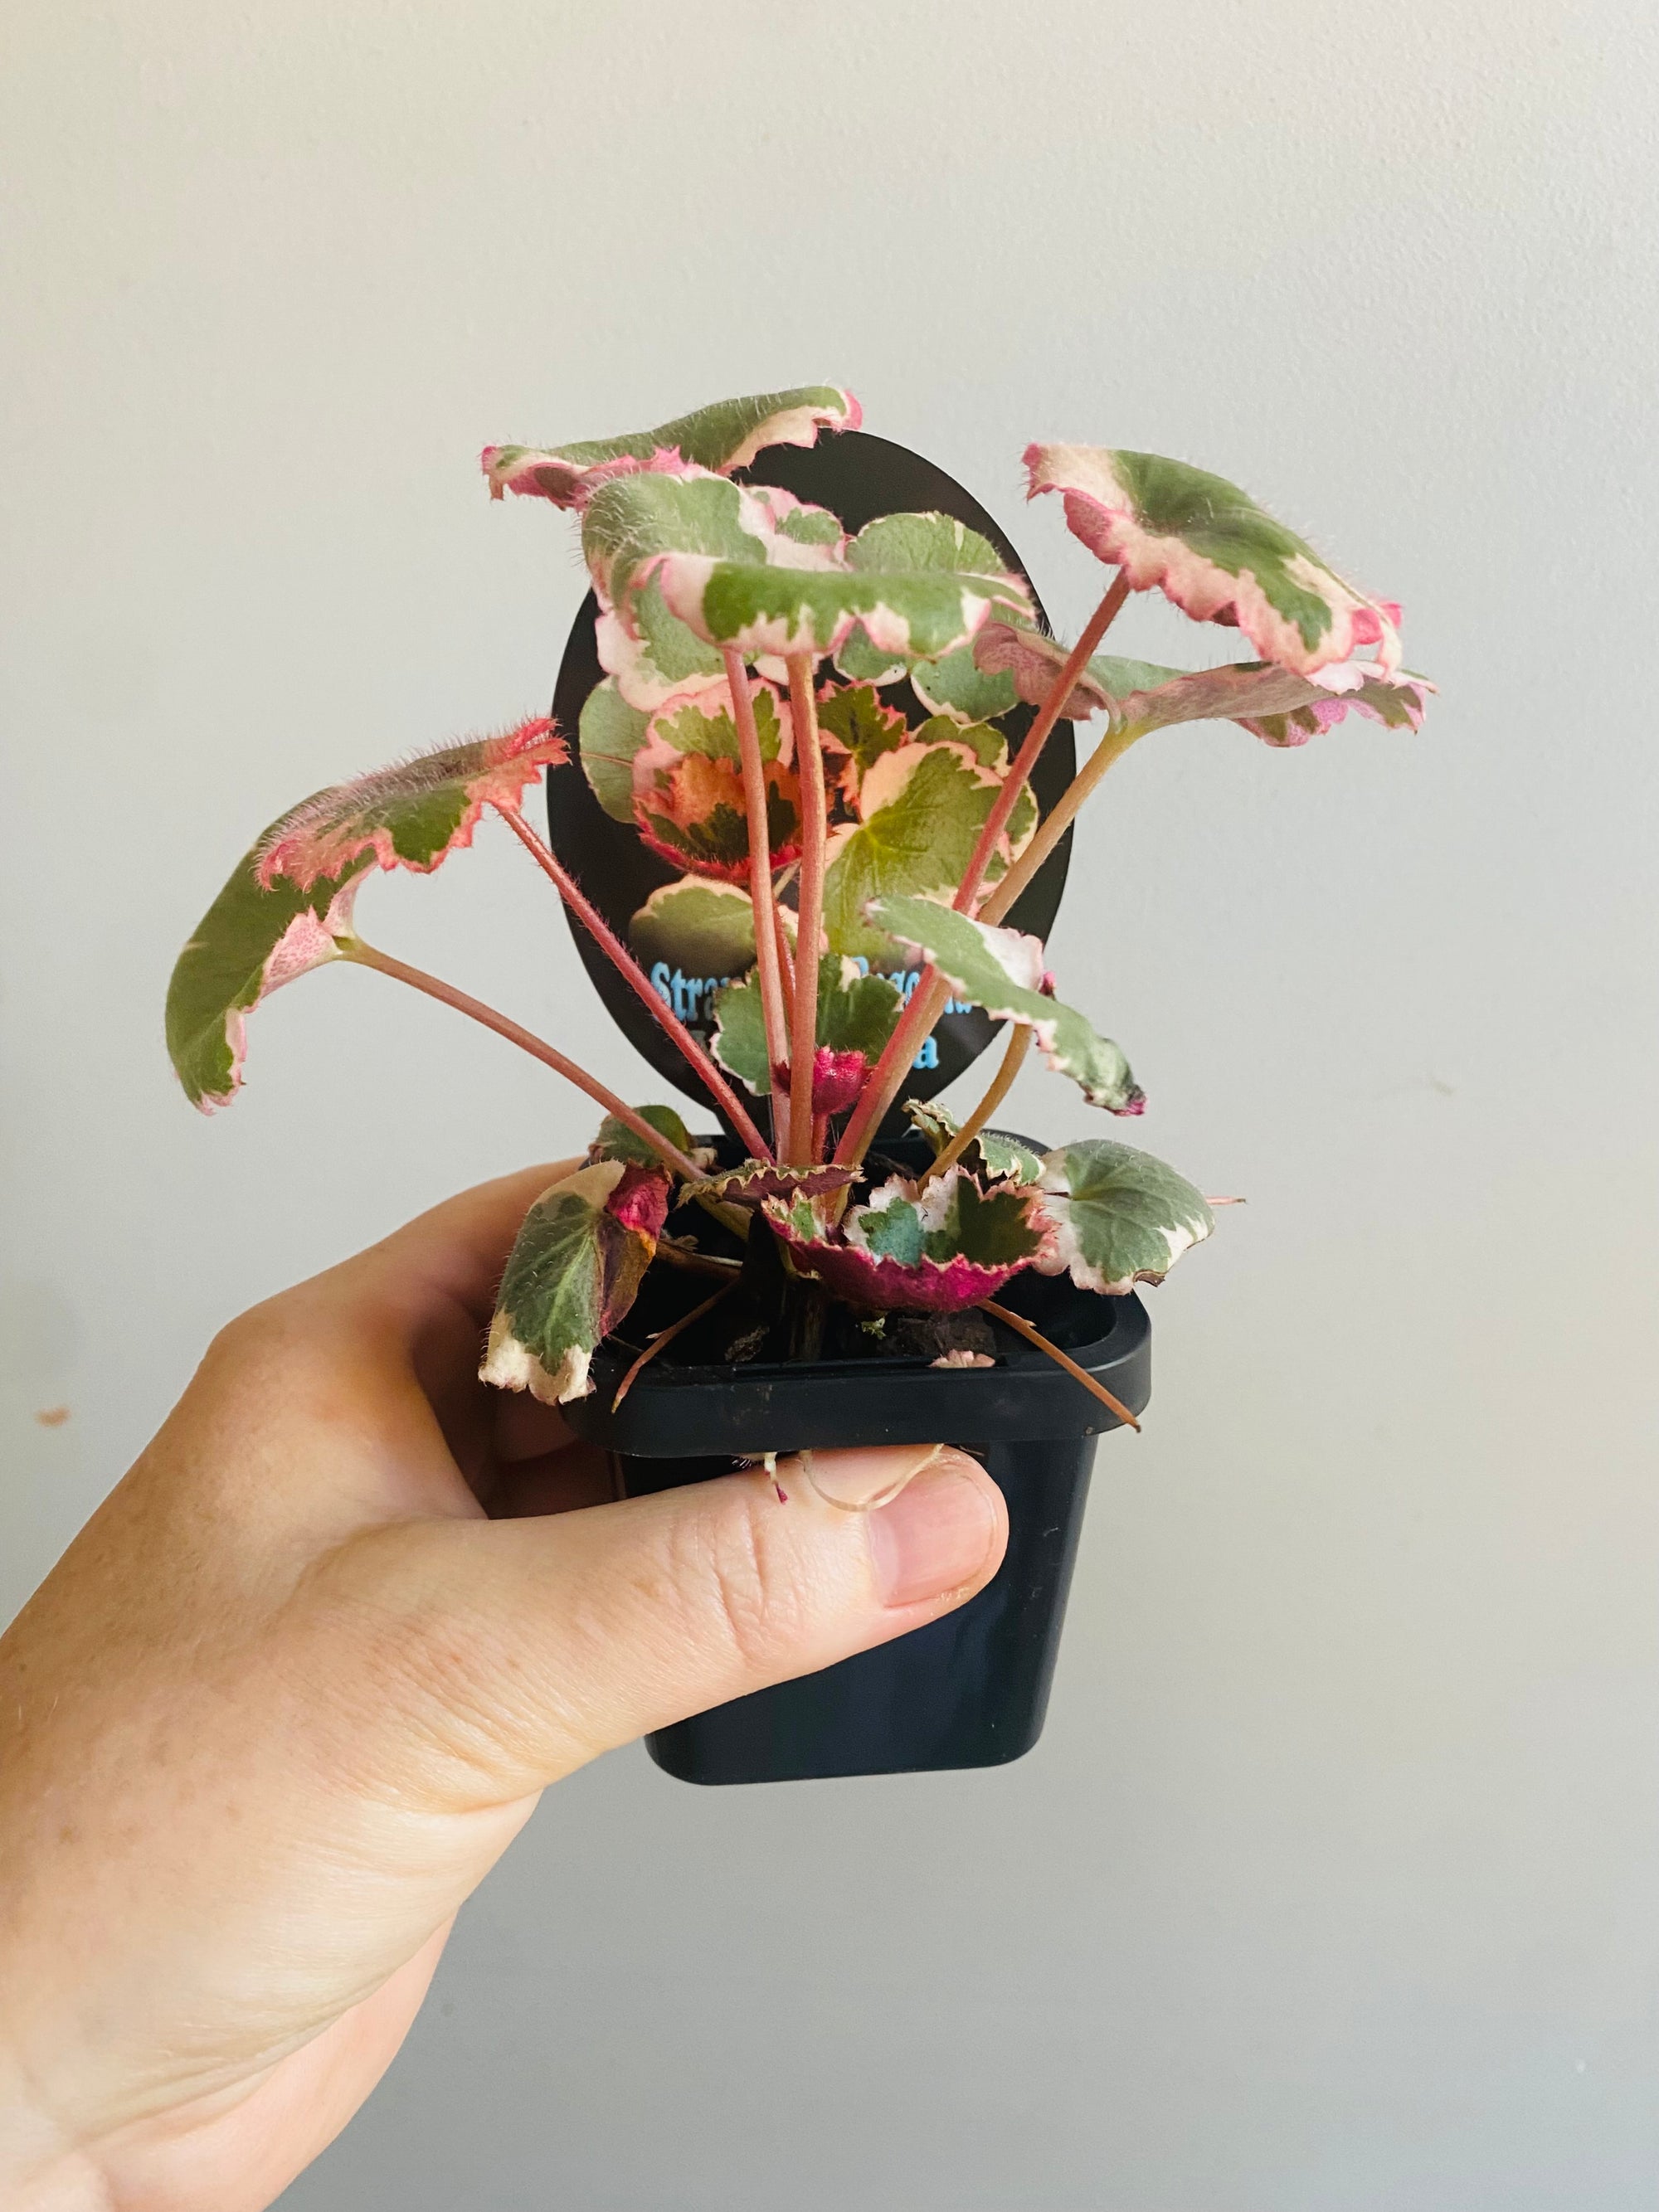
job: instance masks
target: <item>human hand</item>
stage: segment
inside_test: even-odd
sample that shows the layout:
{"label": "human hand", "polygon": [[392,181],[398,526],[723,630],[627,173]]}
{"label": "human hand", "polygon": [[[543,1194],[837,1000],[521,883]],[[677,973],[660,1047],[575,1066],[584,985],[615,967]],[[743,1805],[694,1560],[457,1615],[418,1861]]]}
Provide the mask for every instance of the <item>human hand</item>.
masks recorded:
{"label": "human hand", "polygon": [[[22,2212],[239,2212],[268,2204],[350,2118],[392,2059],[418,2008],[455,1912],[526,1820],[544,1786],[635,1735],[908,1632],[963,1603],[995,1572],[1006,1536],[1001,1495],[977,1465],[953,1450],[823,1453],[783,1509],[759,1473],[614,1503],[602,1455],[574,1441],[556,1411],[485,1390],[475,1371],[501,1263],[527,1204],[561,1170],[544,1167],[480,1187],[228,1327],[171,1416],[0,1644],[0,2200]],[[887,1492],[928,1458],[893,1503],[848,1512]]]}

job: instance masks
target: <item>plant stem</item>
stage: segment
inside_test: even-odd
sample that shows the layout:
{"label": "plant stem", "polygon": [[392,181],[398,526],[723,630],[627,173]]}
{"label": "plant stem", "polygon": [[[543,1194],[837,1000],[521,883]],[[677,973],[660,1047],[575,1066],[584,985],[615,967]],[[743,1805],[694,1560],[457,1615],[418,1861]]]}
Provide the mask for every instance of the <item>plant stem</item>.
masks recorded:
{"label": "plant stem", "polygon": [[[998,840],[1081,669],[1128,594],[1128,585],[1121,572],[1097,606],[1044,701],[981,832],[953,904],[958,911],[970,912]],[[950,994],[930,966],[925,969],[836,1151],[837,1164],[858,1165],[882,1120],[897,1095],[923,1039],[930,1032]],[[1097,751],[1036,833],[1026,853],[987,898],[979,919],[1000,921],[1036,874],[1090,790],[1109,763]],[[1102,741],[1121,751],[1140,732]]]}
{"label": "plant stem", "polygon": [[615,1414],[641,1370],[673,1340],[710,1310],[736,1286],[734,1283],[726,1283],[700,1304],[655,1336],[647,1349],[641,1353],[626,1371],[613,1397],[611,1411]]}
{"label": "plant stem", "polygon": [[461,1012],[520,1048],[571,1081],[653,1149],[675,1173],[689,1180],[699,1179],[702,1170],[659,1131],[604,1085],[554,1047],[492,1007],[440,979],[355,938],[335,939],[343,957],[398,980]]}
{"label": "plant stem", "polygon": [[803,653],[787,656],[790,702],[801,799],[803,834],[794,972],[788,1146],[783,1157],[797,1165],[812,1161],[812,1090],[817,1044],[817,1008],[825,856],[826,805],[823,770],[813,689],[812,656]]}
{"label": "plant stem", "polygon": [[680,1050],[755,1157],[769,1159],[772,1156],[749,1113],[712,1057],[664,1000],[571,875],[516,808],[501,807],[502,817],[554,884],[565,904],[578,918],[629,986]]}
{"label": "plant stem", "polygon": [[922,1185],[944,1173],[963,1156],[1006,1097],[1030,1046],[1031,1030],[1027,1024],[1012,1024],[1006,1050],[996,1074],[974,1111],[921,1178]]}
{"label": "plant stem", "polygon": [[735,647],[725,647],[722,651],[739,744],[749,834],[751,908],[769,1070],[772,1073],[773,1149],[781,1154],[787,1127],[787,1100],[775,1073],[787,1063],[788,1050],[777,953],[777,930],[770,860],[770,842],[764,771],[745,665]]}
{"label": "plant stem", "polygon": [[971,914],[985,873],[1011,817],[1018,796],[1028,782],[1043,748],[1082,669],[1130,593],[1127,575],[1121,570],[1099,603],[1056,677],[1012,766],[985,823],[953,902],[957,911]]}
{"label": "plant stem", "polygon": [[1136,1417],[1103,1385],[1022,1316],[989,1298],[977,1301],[980,1309],[1012,1328],[1057,1364],[1138,1433],[1141,1425]]}
{"label": "plant stem", "polygon": [[1108,769],[1144,733],[1144,726],[1130,724],[1116,731],[1109,731],[1042,825],[1020,860],[986,897],[978,919],[988,923],[1000,922],[1031,882]]}
{"label": "plant stem", "polygon": [[922,969],[918,982],[873,1070],[834,1154],[836,1164],[856,1166],[861,1162],[883,1118],[911,1069],[921,1041],[928,1033],[949,996],[949,987],[938,978],[937,970],[931,965]]}

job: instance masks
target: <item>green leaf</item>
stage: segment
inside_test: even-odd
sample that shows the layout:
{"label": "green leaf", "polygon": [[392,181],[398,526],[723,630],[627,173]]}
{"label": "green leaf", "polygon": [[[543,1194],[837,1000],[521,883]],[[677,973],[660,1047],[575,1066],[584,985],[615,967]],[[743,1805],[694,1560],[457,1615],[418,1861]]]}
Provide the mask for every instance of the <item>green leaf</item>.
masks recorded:
{"label": "green leaf", "polygon": [[878,517],[864,526],[850,542],[846,554],[849,567],[886,574],[933,571],[954,576],[973,574],[1003,585],[1011,580],[1000,555],[990,541],[951,516],[937,512],[902,512]]}
{"label": "green leaf", "polygon": [[[890,1036],[903,1006],[899,988],[885,976],[862,974],[854,960],[823,959],[818,972],[816,1042],[821,1050],[838,1054],[858,1054],[872,1066]],[[757,1096],[768,1095],[772,1086],[758,978],[752,975],[720,991],[714,1002],[716,1025],[711,1045],[714,1058]]]}
{"label": "green leaf", "polygon": [[924,898],[886,896],[873,902],[872,917],[897,939],[910,945],[948,981],[956,994],[998,1018],[1026,1023],[1051,1066],[1079,1083],[1089,1102],[1118,1114],[1139,1114],[1146,1103],[1119,1047],[1097,1035],[1082,1015],[1043,992],[1042,945],[1032,936],[979,922]]}
{"label": "green leaf", "polygon": [[993,625],[986,623],[972,645],[963,646],[937,659],[916,661],[908,672],[914,690],[930,713],[945,714],[961,723],[988,721],[1011,710],[1019,698],[1013,677],[1006,671],[981,667],[975,656],[979,641]]}
{"label": "green leaf", "polygon": [[[661,1156],[633,1130],[614,1115],[606,1115],[587,1153],[588,1162],[616,1161],[657,1170],[663,1166]],[[695,1158],[693,1144],[682,1116],[672,1106],[647,1103],[634,1109],[681,1152]]]}
{"label": "green leaf", "polygon": [[757,1097],[769,1095],[772,1087],[762,997],[757,975],[752,973],[744,980],[729,984],[718,993],[714,1002],[715,1025],[711,1040],[712,1055],[727,1072],[738,1077]]}
{"label": "green leaf", "polygon": [[1054,490],[1062,495],[1068,526],[1099,558],[1119,565],[1133,589],[1158,588],[1193,618],[1237,623],[1262,658],[1308,676],[1326,665],[1350,660],[1361,645],[1376,646],[1380,672],[1391,675],[1399,666],[1398,607],[1361,592],[1335,573],[1310,545],[1229,480],[1161,456],[1121,449],[1035,444],[1025,452],[1030,496]]}
{"label": "green leaf", "polygon": [[243,859],[203,919],[175,964],[167,997],[165,1030],[169,1058],[189,1100],[204,1113],[228,1104],[240,1085],[246,1052],[246,1014],[283,983],[340,956],[337,939],[350,935],[355,892],[373,864],[372,854],[362,854],[337,877],[317,877],[305,888],[283,877],[265,889],[256,873],[259,856],[278,824]]}
{"label": "green leaf", "polygon": [[698,978],[739,975],[753,965],[756,957],[750,896],[746,889],[704,878],[688,876],[655,890],[633,917],[628,932],[635,953],[647,969],[659,962]]}
{"label": "green leaf", "polygon": [[876,650],[861,623],[855,623],[834,653],[834,664],[838,672],[854,683],[882,685],[896,681],[908,672],[904,657]]}
{"label": "green leaf", "polygon": [[579,722],[579,753],[588,782],[605,811],[615,820],[633,823],[633,761],[644,741],[650,724],[650,714],[627,702],[615,677],[608,677],[591,691],[582,707]]}
{"label": "green leaf", "polygon": [[1048,1247],[1035,1265],[1045,1274],[1068,1272],[1079,1286],[1104,1293],[1126,1293],[1139,1281],[1160,1282],[1185,1249],[1207,1237],[1215,1224],[1212,1210],[1199,1191],[1165,1164],[1144,1152],[1107,1139],[1091,1139],[1064,1146],[1044,1156],[1041,1182],[1042,1206],[1053,1231]]}
{"label": "green leaf", "polygon": [[553,1185],[532,1205],[522,1224],[504,1273],[480,1379],[505,1389],[526,1390],[545,1403],[563,1403],[588,1394],[590,1355],[631,1307],[656,1248],[656,1238],[617,1219],[606,1207],[631,1168],[619,1159],[586,1164]]}
{"label": "green leaf", "polygon": [[537,718],[500,735],[444,745],[312,795],[271,828],[259,850],[257,873],[267,888],[282,876],[304,887],[325,876],[340,877],[360,855],[369,854],[381,868],[431,872],[453,851],[467,846],[487,805],[507,811],[519,807],[525,787],[547,766],[568,760],[566,744],[547,719]]}
{"label": "green leaf", "polygon": [[[965,1171],[983,1181],[1007,1181],[1035,1185],[1041,1176],[1042,1163],[1040,1156],[1019,1141],[998,1131],[985,1129],[973,1139],[960,1157]],[[927,1137],[937,1158],[957,1135],[962,1124],[936,1100],[925,1101],[908,1101],[903,1109],[913,1126]]]}
{"label": "green leaf", "polygon": [[862,821],[832,831],[824,892],[824,926],[831,950],[892,964],[895,948],[890,938],[869,921],[869,902],[886,895],[916,894],[953,897],[998,792],[999,781],[962,744],[906,744],[879,757],[865,775],[857,798]]}
{"label": "green leaf", "polygon": [[546,497],[561,506],[574,505],[607,470],[677,454],[682,462],[722,471],[746,465],[762,449],[781,443],[811,447],[822,429],[857,428],[862,411],[851,392],[820,385],[716,402],[644,431],[546,448],[507,446],[485,447],[482,461],[494,498],[507,490]]}

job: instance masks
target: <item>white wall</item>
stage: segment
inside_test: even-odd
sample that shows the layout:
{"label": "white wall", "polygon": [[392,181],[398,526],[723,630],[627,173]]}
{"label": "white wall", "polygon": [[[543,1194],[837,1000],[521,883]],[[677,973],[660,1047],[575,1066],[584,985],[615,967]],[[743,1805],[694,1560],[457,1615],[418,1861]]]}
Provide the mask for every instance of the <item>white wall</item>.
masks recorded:
{"label": "white wall", "polygon": [[[166,1409],[220,1319],[467,1181],[578,1142],[588,1114],[529,1064],[365,975],[331,972],[258,1013],[246,1097],[211,1124],[184,1107],[160,1048],[161,997],[174,950],[253,830],[320,781],[543,702],[582,579],[557,517],[485,501],[473,459],[483,441],[604,434],[722,393],[823,377],[860,391],[872,428],[929,451],[1009,522],[1060,619],[1080,621],[1097,579],[1055,513],[1020,508],[1018,453],[1034,434],[1168,449],[1238,477],[1406,613],[1409,657],[1444,686],[1419,739],[1358,725],[1289,757],[1215,728],[1149,742],[1112,778],[1055,939],[1056,958],[1152,1091],[1146,1140],[1249,1205],[1156,1301],[1158,1395],[1147,1434],[1104,1451],[1048,1737],[1006,1772],[705,1796],[622,1753],[560,1790],[463,1922],[428,2015],[369,2112],[288,2199],[295,2207],[746,2212],[1633,2212],[1655,2198],[1656,1647],[1651,1407],[1653,1164],[1655,17],[1635,0],[1397,0],[1387,9],[1225,0],[617,6],[10,0],[0,148],[5,176],[3,1241],[0,1617],[20,1601]],[[381,936],[584,1046],[624,1089],[658,1091],[605,1024],[533,871],[489,834],[436,884],[379,884],[362,903]],[[1015,1118],[1060,1138],[1085,1126],[1061,1085],[1030,1079]],[[1121,649],[1177,651],[1174,623],[1138,602]]]}

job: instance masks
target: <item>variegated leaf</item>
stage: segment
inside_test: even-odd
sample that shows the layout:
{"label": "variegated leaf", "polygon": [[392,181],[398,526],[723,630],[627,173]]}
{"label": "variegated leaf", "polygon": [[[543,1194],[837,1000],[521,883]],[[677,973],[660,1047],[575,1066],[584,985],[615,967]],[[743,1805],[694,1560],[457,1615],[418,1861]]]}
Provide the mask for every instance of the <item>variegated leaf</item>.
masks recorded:
{"label": "variegated leaf", "polygon": [[[1114,727],[1154,728],[1200,720],[1231,720],[1272,744],[1295,745],[1341,720],[1352,708],[1395,727],[1419,727],[1431,683],[1407,673],[1385,678],[1374,662],[1349,662],[1325,666],[1309,677],[1270,662],[1230,663],[1193,672],[1114,656],[1096,655],[1081,673],[1066,707],[1071,719],[1105,710]],[[974,644],[988,665],[1009,671],[1024,696],[1035,702],[1044,699],[1067,655],[1064,646],[1032,630],[988,623]]]}
{"label": "variegated leaf", "polygon": [[860,1170],[828,1163],[802,1166],[749,1159],[732,1169],[714,1170],[698,1182],[685,1184],[681,1196],[686,1200],[711,1200],[741,1205],[761,1206],[770,1200],[813,1200],[842,1188],[855,1180]]}
{"label": "variegated leaf", "polygon": [[[996,1130],[983,1129],[972,1139],[960,1158],[965,1171],[985,1182],[1007,1181],[1034,1185],[1042,1176],[1042,1157],[1017,1139]],[[912,1125],[927,1139],[937,1158],[957,1135],[961,1124],[938,1100],[911,1101],[903,1109]]]}
{"label": "variegated leaf", "polygon": [[269,889],[280,876],[305,888],[323,877],[340,877],[361,855],[370,854],[381,868],[431,872],[453,851],[467,846],[486,805],[516,810],[526,785],[546,766],[568,758],[564,742],[546,719],[536,719],[503,734],[445,745],[312,796],[271,828],[258,849],[257,869],[260,883]]}
{"label": "variegated leaf", "polygon": [[1052,1067],[1079,1083],[1089,1102],[1120,1115],[1142,1112],[1146,1101],[1119,1047],[1097,1035],[1083,1016],[1045,992],[1042,942],[1021,933],[979,922],[924,898],[889,896],[873,901],[871,912],[878,924],[933,964],[957,996],[983,1008],[994,1018],[1025,1023]]}
{"label": "variegated leaf", "polygon": [[925,1186],[896,1177],[872,1193],[867,1203],[849,1209],[838,1232],[830,1232],[818,1209],[804,1199],[768,1205],[765,1216],[792,1251],[798,1271],[816,1276],[848,1304],[876,1310],[959,1311],[996,1292],[1012,1276],[1040,1256],[1047,1231],[1036,1206],[1036,1193],[1004,1182],[985,1191],[957,1165]]}
{"label": "variegated leaf", "polygon": [[665,1174],[655,1179],[664,1188],[653,1190],[649,1171],[615,1158],[588,1164],[550,1186],[532,1206],[519,1232],[503,1277],[480,1378],[501,1389],[528,1391],[545,1403],[563,1403],[588,1394],[591,1354],[630,1309],[655,1250],[665,1207]]}
{"label": "variegated leaf", "polygon": [[688,876],[655,890],[629,921],[629,936],[634,951],[647,969],[659,963],[697,978],[730,979],[747,972],[756,959],[751,901],[747,889],[708,878]]}
{"label": "variegated leaf", "polygon": [[[705,471],[684,473],[647,472],[609,478],[595,489],[584,508],[582,550],[597,592],[631,631],[640,626],[635,604],[658,570],[662,599],[671,616],[686,619],[668,585],[667,567],[678,559],[713,562],[716,566],[816,571],[840,563],[840,526],[832,516],[833,542],[813,533],[808,518],[826,514],[761,487],[745,487]],[[720,642],[694,624],[704,643]],[[787,516],[792,527],[779,527]]]}
{"label": "variegated leaf", "polygon": [[1185,1249],[1207,1237],[1215,1224],[1210,1206],[1194,1185],[1153,1156],[1109,1139],[1089,1139],[1046,1154],[1041,1180],[1042,1207],[1052,1228],[1050,1241],[1033,1265],[1048,1275],[1067,1272],[1079,1286],[1102,1293],[1126,1293],[1138,1282],[1160,1282]]}
{"label": "variegated leaf", "polygon": [[965,743],[906,743],[876,757],[860,781],[857,796],[860,821],[835,829],[830,839],[823,903],[824,927],[833,951],[892,964],[895,951],[890,939],[868,919],[870,901],[884,895],[916,894],[947,900],[953,896],[1000,788],[1000,779]]}
{"label": "variegated leaf", "polygon": [[338,939],[350,936],[355,892],[373,865],[373,854],[362,852],[337,877],[314,877],[307,887],[281,877],[267,890],[259,880],[258,867],[264,839],[240,862],[178,958],[167,991],[165,1025],[168,1056],[189,1100],[204,1113],[228,1104],[242,1083],[247,1012],[283,984],[339,956]]}
{"label": "variegated leaf", "polygon": [[701,636],[714,643],[733,646],[745,655],[834,653],[860,623],[875,652],[898,660],[945,655],[967,641],[994,607],[1024,605],[1021,586],[979,577],[910,570],[890,574],[846,568],[812,568],[754,564],[744,559],[676,552],[664,556],[658,570],[665,599],[672,611]]}
{"label": "variegated leaf", "polygon": [[[644,842],[662,856],[693,872],[729,881],[746,880],[750,869],[750,834],[738,734],[728,688],[723,678],[702,690],[671,700],[653,718],[631,764],[633,817]],[[764,682],[750,682],[750,692],[768,797],[768,821],[772,867],[786,865],[800,852],[802,829],[799,782],[788,758],[792,735],[776,695]]]}
{"label": "variegated leaf", "polygon": [[855,798],[865,772],[878,758],[909,741],[909,728],[903,713],[883,702],[874,684],[867,682],[826,688],[818,697],[817,716],[821,740],[832,762],[840,755],[842,763],[836,780],[848,799]]}
{"label": "variegated leaf", "polygon": [[1379,672],[1389,675],[1399,666],[1398,607],[1362,593],[1336,574],[1310,545],[1230,481],[1172,459],[1133,451],[1036,443],[1025,451],[1030,496],[1053,490],[1062,495],[1068,526],[1101,560],[1118,564],[1133,589],[1159,588],[1190,617],[1239,626],[1262,658],[1305,675],[1352,657],[1360,646],[1376,647]]}
{"label": "variegated leaf", "polygon": [[821,431],[857,428],[862,411],[852,393],[830,386],[811,386],[718,402],[647,429],[612,439],[581,441],[546,449],[509,445],[486,447],[480,459],[495,499],[507,491],[544,497],[562,507],[577,506],[605,477],[664,462],[692,465],[722,472],[746,465],[762,449],[779,444],[811,446]]}
{"label": "variegated leaf", "polygon": [[596,623],[595,641],[599,661],[629,706],[653,713],[678,693],[724,672],[720,653],[702,641],[667,610],[656,583],[647,582],[630,597],[629,611],[634,630],[606,604],[602,604]]}
{"label": "variegated leaf", "polygon": [[988,620],[972,641],[937,659],[916,661],[908,671],[913,689],[930,714],[944,714],[962,724],[988,722],[1012,709],[1019,696],[1012,674],[980,658],[987,633],[1006,626]]}

